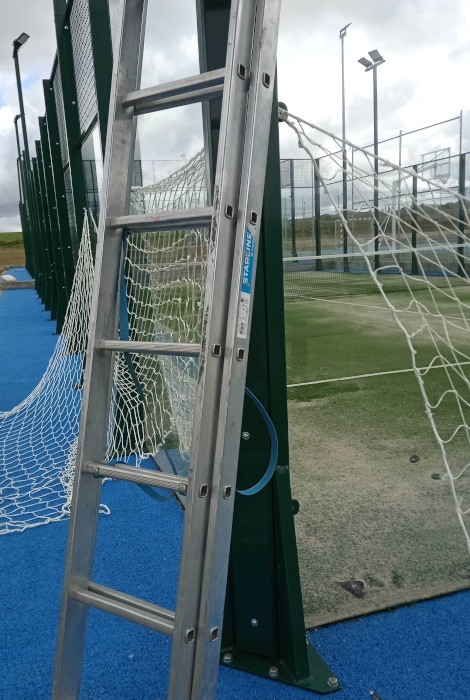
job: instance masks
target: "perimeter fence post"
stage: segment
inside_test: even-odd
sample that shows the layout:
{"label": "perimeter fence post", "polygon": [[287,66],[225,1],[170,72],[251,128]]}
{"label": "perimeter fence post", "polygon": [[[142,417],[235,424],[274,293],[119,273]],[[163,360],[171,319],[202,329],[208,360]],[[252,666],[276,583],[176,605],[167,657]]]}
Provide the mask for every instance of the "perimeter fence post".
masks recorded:
{"label": "perimeter fence post", "polygon": [[296,238],[295,208],[295,188],[294,159],[291,158],[289,162],[290,166],[290,179],[291,201],[291,227],[292,245],[292,249],[291,253],[293,258],[297,257]]}
{"label": "perimeter fence post", "polygon": [[[459,220],[458,251],[458,275],[466,277],[465,259],[464,252],[464,240],[465,226],[467,214],[464,201],[459,197],[459,212],[458,216]],[[466,154],[462,152],[459,157],[459,194],[464,198],[466,194],[466,186],[465,182],[466,170]]]}
{"label": "perimeter fence post", "polygon": [[81,136],[76,83],[70,22],[70,14],[73,3],[62,0],[54,0],[54,16],[56,29],[58,62],[60,73],[68,147],[69,167],[73,197],[77,239],[77,248],[80,241],[84,218],[84,211],[87,205],[85,189],[85,181],[81,151]]}
{"label": "perimeter fence post", "polygon": [[38,191],[37,189],[41,229],[45,247],[45,255],[48,272],[48,286],[49,302],[51,314],[51,320],[57,319],[57,283],[54,250],[50,225],[44,174],[43,160],[41,142],[37,140],[35,142],[36,151],[37,175]]}
{"label": "perimeter fence post", "polygon": [[320,181],[319,176],[320,158],[315,159],[314,174],[314,221],[315,243],[315,256],[317,256],[315,267],[316,271],[321,271],[323,268],[322,260],[317,257],[322,255],[321,246],[320,215]]}
{"label": "perimeter fence post", "polygon": [[418,165],[414,165],[412,168],[415,174],[413,175],[412,182],[412,224],[411,233],[412,255],[411,275],[418,275],[418,265],[416,253],[417,239],[417,218],[418,202],[417,204],[418,190],[417,177]]}

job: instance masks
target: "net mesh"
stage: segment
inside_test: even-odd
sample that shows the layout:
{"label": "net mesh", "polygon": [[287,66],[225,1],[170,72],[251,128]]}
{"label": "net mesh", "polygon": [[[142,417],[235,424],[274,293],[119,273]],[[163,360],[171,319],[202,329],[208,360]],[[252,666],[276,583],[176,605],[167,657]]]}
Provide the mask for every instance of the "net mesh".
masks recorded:
{"label": "net mesh", "polygon": [[[74,282],[63,330],[44,376],[33,392],[19,405],[9,412],[0,413],[0,534],[15,532],[63,518],[69,515],[77,446],[85,357],[93,282],[93,260],[89,234],[95,232],[92,217],[85,217]],[[106,456],[108,462],[123,461],[138,465],[161,467],[163,456],[165,466],[177,473],[187,473],[198,368],[198,358],[143,355],[127,355],[116,353]],[[197,343],[201,341],[202,305],[205,283],[208,237],[208,230],[186,230],[160,233],[133,233],[127,237],[124,253],[124,273],[126,297],[127,332],[131,340],[183,343]],[[152,187],[132,189],[132,206],[135,211],[150,211],[192,207],[206,203],[203,156],[198,154],[179,171]]]}
{"label": "net mesh", "polygon": [[[318,297],[375,292],[380,294],[405,338],[410,351],[411,366],[416,376],[433,433],[440,447],[445,473],[469,551],[470,497],[470,281],[469,200],[454,187],[443,184],[436,169],[408,170],[379,157],[377,165],[373,153],[342,140],[329,132],[281,109],[281,118],[296,134],[299,145],[308,155],[330,204],[330,212],[340,221],[344,234],[359,253],[284,260],[286,295],[292,297]],[[329,184],[333,173],[343,173],[343,148],[346,144],[356,153],[353,163],[345,148],[347,186],[354,189],[355,212],[346,212],[339,206]],[[357,211],[372,221],[372,236],[368,239],[358,239],[351,224]],[[381,168],[387,170],[386,176],[380,173]]]}

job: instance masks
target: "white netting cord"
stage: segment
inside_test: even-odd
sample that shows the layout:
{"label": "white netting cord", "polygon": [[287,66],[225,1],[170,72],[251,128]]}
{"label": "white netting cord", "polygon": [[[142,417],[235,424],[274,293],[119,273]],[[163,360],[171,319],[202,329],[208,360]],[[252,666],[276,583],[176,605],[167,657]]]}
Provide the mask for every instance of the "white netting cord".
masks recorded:
{"label": "white netting cord", "polygon": [[[327,172],[329,181],[332,170],[343,172],[343,140],[333,134],[283,110],[280,116],[297,135],[299,145],[310,157],[323,190],[327,194],[331,209],[340,220],[349,240],[360,252],[369,274],[405,337],[410,350],[412,367],[418,382],[432,430],[439,446],[458,517],[470,552],[469,518],[470,512],[470,383],[466,371],[470,357],[470,280],[467,272],[470,268],[470,240],[468,236],[470,200],[436,179],[427,179],[423,173],[403,168],[379,157],[379,166],[395,173],[392,181],[384,173],[374,173],[375,158],[373,154],[346,141],[344,143],[363,155],[362,163],[354,162],[345,149],[347,180],[354,194],[354,210],[369,214],[376,231],[367,241],[359,240],[348,217],[339,206],[323,171]],[[388,275],[400,275],[405,295],[395,295],[387,290]],[[345,273],[353,274],[352,257],[345,255],[342,262]],[[414,178],[422,190],[418,196],[410,188]],[[374,192],[378,194],[378,208],[373,205]],[[401,198],[405,199],[407,206],[397,200],[397,187]],[[412,267],[403,262],[411,257],[405,253],[411,253]],[[331,139],[333,146],[324,145],[325,137]],[[427,358],[425,362],[417,362],[422,355]],[[334,162],[325,167],[323,161]]]}
{"label": "white netting cord", "polygon": [[93,276],[93,266],[88,221],[86,218],[82,236],[71,298],[67,311],[62,333],[43,377],[32,393],[11,411],[0,413],[0,534],[22,531],[27,528],[57,520],[68,515],[71,495],[73,468],[73,454],[78,428],[82,394],[81,387],[84,354],[87,340]]}

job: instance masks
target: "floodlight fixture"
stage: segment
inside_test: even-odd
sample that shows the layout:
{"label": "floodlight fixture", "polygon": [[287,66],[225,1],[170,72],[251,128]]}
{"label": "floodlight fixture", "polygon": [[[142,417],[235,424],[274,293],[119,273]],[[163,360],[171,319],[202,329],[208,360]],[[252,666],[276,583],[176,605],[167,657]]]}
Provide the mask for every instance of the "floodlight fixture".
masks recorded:
{"label": "floodlight fixture", "polygon": [[374,63],[380,62],[384,62],[384,60],[380,53],[376,50],[373,50],[368,52]]}
{"label": "floodlight fixture", "polygon": [[373,65],[373,63],[371,61],[364,57],[363,57],[358,60],[358,62],[361,64],[367,69],[371,68]]}
{"label": "floodlight fixture", "polygon": [[13,48],[14,46],[13,54],[13,58],[15,55],[18,51],[27,41],[30,37],[27,33],[23,32],[13,41]]}
{"label": "floodlight fixture", "polygon": [[348,23],[346,26],[341,29],[340,30],[339,38],[342,39],[346,36],[346,32],[349,26],[351,26],[351,23]]}
{"label": "floodlight fixture", "polygon": [[14,121],[13,119],[15,125],[16,125],[18,120],[21,119],[21,114],[17,114],[16,116],[15,114]]}

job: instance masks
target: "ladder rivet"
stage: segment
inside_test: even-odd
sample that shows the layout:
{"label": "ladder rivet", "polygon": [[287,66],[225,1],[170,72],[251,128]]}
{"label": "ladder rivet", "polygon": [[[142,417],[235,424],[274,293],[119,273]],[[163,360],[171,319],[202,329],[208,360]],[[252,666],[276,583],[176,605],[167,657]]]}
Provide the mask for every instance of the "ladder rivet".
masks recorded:
{"label": "ladder rivet", "polygon": [[237,351],[236,357],[237,361],[241,362],[244,360],[244,356],[245,352],[243,348],[239,348]]}
{"label": "ladder rivet", "polygon": [[264,86],[268,88],[269,87],[271,82],[271,78],[269,74],[265,72],[264,74],[263,72],[262,81]]}
{"label": "ladder rivet", "polygon": [[214,344],[212,347],[212,356],[215,357],[220,357],[221,355],[221,345],[219,344]]}
{"label": "ladder rivet", "polygon": [[202,484],[199,489],[199,496],[200,498],[204,498],[207,497],[208,493],[208,485],[206,484]]}
{"label": "ladder rivet", "polygon": [[230,219],[232,219],[234,214],[234,209],[232,205],[228,204],[227,204],[225,208],[225,216]]}
{"label": "ladder rivet", "polygon": [[272,667],[269,667],[269,676],[273,678],[277,678],[279,674],[279,670],[278,667],[274,666],[270,666]]}
{"label": "ladder rivet", "polygon": [[180,484],[179,487],[178,492],[179,490],[180,495],[186,495],[187,493],[187,485],[185,484]]}
{"label": "ladder rivet", "polygon": [[246,67],[244,64],[240,63],[239,62],[237,69],[237,73],[240,78],[244,80],[246,77]]}
{"label": "ladder rivet", "polygon": [[243,431],[241,435],[242,439],[245,440],[249,440],[250,438],[250,433],[246,431]]}
{"label": "ladder rivet", "polygon": [[258,216],[256,212],[254,211],[252,211],[250,215],[250,223],[254,225],[256,225],[258,220]]}
{"label": "ladder rivet", "polygon": [[209,638],[210,641],[212,642],[217,640],[218,636],[218,627],[214,627],[210,629]]}
{"label": "ladder rivet", "polygon": [[188,644],[193,642],[195,638],[195,629],[193,628],[191,628],[187,630],[185,636],[185,643],[187,643]]}
{"label": "ladder rivet", "polygon": [[231,486],[225,486],[223,492],[223,499],[227,500],[231,498],[231,493],[232,489]]}
{"label": "ladder rivet", "polygon": [[223,662],[226,664],[231,664],[233,661],[233,657],[231,653],[225,653],[223,656]]}
{"label": "ladder rivet", "polygon": [[258,627],[259,622],[258,621],[256,618],[252,618],[250,622],[251,626],[256,627]]}

